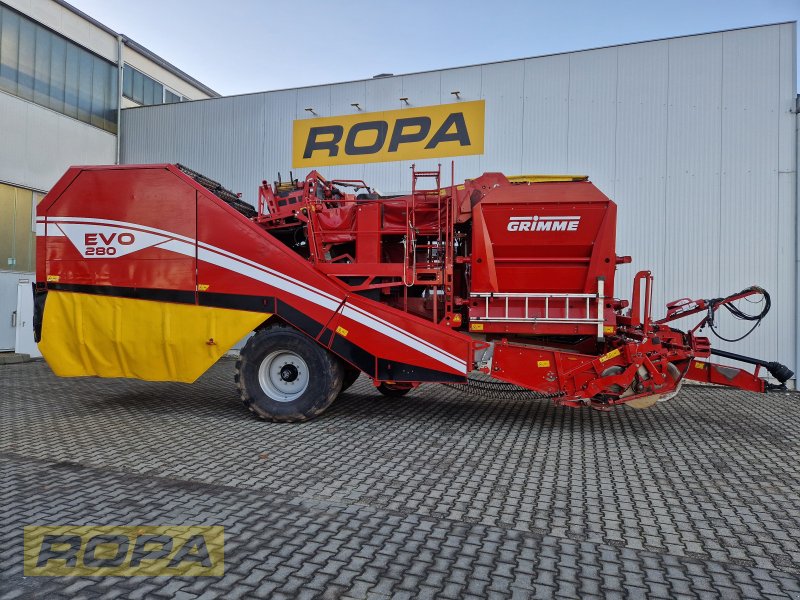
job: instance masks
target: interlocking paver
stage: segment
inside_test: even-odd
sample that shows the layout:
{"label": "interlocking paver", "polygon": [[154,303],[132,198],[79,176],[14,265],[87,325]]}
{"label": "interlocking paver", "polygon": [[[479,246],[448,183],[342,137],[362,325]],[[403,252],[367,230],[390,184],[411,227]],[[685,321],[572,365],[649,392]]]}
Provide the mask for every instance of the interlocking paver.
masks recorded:
{"label": "interlocking paver", "polygon": [[[423,386],[402,400],[385,400],[363,379],[341,396],[321,418],[299,426],[259,422],[239,407],[232,385],[232,362],[223,360],[193,385],[121,380],[57,380],[43,362],[0,367],[0,594],[4,597],[272,597],[277,598],[500,597],[800,597],[800,477],[796,460],[800,435],[800,396],[792,394],[755,395],[713,388],[686,387],[679,397],[650,411],[618,410],[608,414],[561,409],[527,398],[482,398],[442,386]],[[21,527],[30,524],[220,524],[226,527],[226,575],[221,578],[21,578]]]}

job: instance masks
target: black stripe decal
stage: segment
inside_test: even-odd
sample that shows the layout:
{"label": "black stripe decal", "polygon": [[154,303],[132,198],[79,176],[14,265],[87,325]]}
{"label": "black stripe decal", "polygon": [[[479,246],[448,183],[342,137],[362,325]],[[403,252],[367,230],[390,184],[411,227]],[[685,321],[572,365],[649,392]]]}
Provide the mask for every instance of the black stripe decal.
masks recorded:
{"label": "black stripe decal", "polygon": [[153,288],[139,288],[115,286],[48,283],[47,288],[53,290],[128,298],[189,304],[195,304],[195,291],[157,289]]}
{"label": "black stripe decal", "polygon": [[359,346],[348,340],[340,335],[335,335],[333,342],[330,347],[332,351],[371,377],[375,378],[375,367],[376,363],[375,356]]}
{"label": "black stripe decal", "polygon": [[298,329],[304,332],[314,339],[318,337],[323,330],[324,326],[304,313],[298,310],[282,300],[278,299],[275,313],[284,319]]}
{"label": "black stripe decal", "polygon": [[329,348],[331,340],[333,336],[333,330],[326,328],[322,333],[318,339],[319,343]]}
{"label": "black stripe decal", "polygon": [[255,296],[235,294],[230,294],[206,292],[199,292],[198,296],[199,300],[199,305],[204,306],[248,311],[255,312],[275,313],[276,299],[270,296]]}
{"label": "black stripe decal", "polygon": [[452,374],[428,368],[395,361],[390,361],[380,358],[378,360],[378,375],[376,379],[392,381],[438,382],[445,382],[466,383],[466,378],[464,375]]}

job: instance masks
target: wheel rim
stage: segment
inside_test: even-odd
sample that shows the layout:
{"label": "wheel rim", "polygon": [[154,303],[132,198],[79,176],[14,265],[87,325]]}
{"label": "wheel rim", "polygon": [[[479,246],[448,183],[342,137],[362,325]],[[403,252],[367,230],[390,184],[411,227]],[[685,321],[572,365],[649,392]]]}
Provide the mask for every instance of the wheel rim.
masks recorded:
{"label": "wheel rim", "polygon": [[309,379],[309,371],[303,358],[291,351],[280,350],[273,352],[266,356],[259,367],[258,378],[262,390],[272,399],[279,402],[290,402],[300,397],[308,387]]}

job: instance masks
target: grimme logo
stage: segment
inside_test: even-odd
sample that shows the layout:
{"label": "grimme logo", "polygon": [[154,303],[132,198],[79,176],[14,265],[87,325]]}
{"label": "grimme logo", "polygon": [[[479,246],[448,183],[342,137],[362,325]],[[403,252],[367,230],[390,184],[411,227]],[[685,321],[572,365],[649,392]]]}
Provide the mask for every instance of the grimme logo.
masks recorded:
{"label": "grimme logo", "polygon": [[392,161],[483,153],[485,102],[481,100],[398,110],[321,118],[301,119],[293,122],[293,167],[300,167]]}
{"label": "grimme logo", "polygon": [[170,575],[191,576],[220,576],[224,574],[224,528],[220,526],[25,526],[24,531],[24,575],[29,576],[154,576]]}
{"label": "grimme logo", "polygon": [[577,231],[580,220],[580,216],[523,216],[519,217],[510,217],[507,226],[507,230],[511,232],[526,231],[551,231],[555,232],[560,231]]}

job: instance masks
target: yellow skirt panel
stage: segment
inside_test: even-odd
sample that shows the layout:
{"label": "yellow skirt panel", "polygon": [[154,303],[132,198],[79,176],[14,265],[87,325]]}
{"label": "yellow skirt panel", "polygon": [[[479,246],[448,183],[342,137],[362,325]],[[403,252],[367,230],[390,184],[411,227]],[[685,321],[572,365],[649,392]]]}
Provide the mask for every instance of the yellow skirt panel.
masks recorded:
{"label": "yellow skirt panel", "polygon": [[209,307],[50,290],[47,295],[43,316],[42,333],[39,349],[56,375],[63,377],[83,376],[122,377],[154,381],[193,382],[211,366],[239,340],[268,318],[270,314]]}

